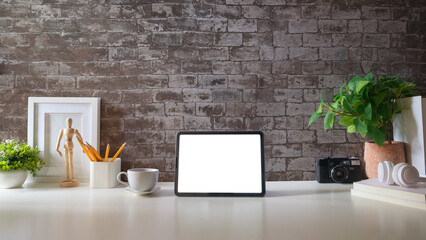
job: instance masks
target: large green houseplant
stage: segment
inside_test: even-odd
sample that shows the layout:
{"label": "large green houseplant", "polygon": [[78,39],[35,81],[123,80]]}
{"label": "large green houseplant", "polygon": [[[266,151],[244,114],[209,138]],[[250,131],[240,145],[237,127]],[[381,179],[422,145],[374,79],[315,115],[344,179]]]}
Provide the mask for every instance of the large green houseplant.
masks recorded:
{"label": "large green houseplant", "polygon": [[9,188],[18,187],[22,185],[25,181],[27,177],[28,173],[31,173],[34,177],[39,170],[43,167],[44,163],[43,159],[39,157],[40,151],[37,147],[33,148],[23,142],[13,139],[3,140],[0,144],[0,188]]}
{"label": "large green houseplant", "polygon": [[365,77],[355,76],[349,82],[342,85],[338,94],[334,95],[333,99],[329,102],[324,101],[321,94],[319,108],[313,113],[309,121],[309,126],[320,117],[325,114],[324,125],[325,130],[332,128],[335,122],[347,128],[347,132],[352,133],[358,132],[363,137],[369,136],[378,146],[382,146],[385,142],[392,143],[392,132],[388,130],[391,129],[396,114],[402,110],[398,105],[398,101],[402,98],[418,95],[412,90],[416,84],[407,82],[398,76],[384,77],[379,77],[375,80],[372,73],[368,73]]}

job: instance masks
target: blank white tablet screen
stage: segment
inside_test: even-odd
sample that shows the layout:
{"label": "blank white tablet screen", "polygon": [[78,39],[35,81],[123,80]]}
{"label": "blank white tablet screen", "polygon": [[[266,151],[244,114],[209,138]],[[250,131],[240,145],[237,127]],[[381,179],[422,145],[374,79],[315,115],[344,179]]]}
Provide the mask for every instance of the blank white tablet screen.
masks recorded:
{"label": "blank white tablet screen", "polygon": [[183,193],[262,193],[262,165],[261,136],[258,134],[181,134],[179,139],[178,174],[178,192]]}

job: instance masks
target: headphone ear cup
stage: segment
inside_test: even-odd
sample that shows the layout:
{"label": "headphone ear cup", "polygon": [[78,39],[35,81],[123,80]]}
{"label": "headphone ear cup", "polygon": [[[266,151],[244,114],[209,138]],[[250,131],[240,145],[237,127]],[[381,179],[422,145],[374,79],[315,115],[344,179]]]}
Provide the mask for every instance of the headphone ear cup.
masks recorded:
{"label": "headphone ear cup", "polygon": [[419,174],[418,170],[414,167],[410,165],[405,165],[400,167],[397,174],[399,176],[397,176],[401,186],[408,187],[412,187],[416,185],[418,183],[419,179]]}
{"label": "headphone ear cup", "polygon": [[392,185],[390,184],[394,184],[394,181],[392,177],[392,172],[394,167],[394,163],[389,161],[385,161],[385,166],[387,173],[387,184]]}
{"label": "headphone ear cup", "polygon": [[392,162],[388,161],[383,161],[385,162],[379,162],[378,169],[378,178],[379,182],[389,185],[394,184],[394,182],[392,176],[392,172],[394,165]]}
{"label": "headphone ear cup", "polygon": [[399,169],[403,166],[408,165],[407,163],[399,163],[395,165],[392,171],[392,176],[393,180],[397,185],[401,185],[400,180],[399,182],[398,173]]}

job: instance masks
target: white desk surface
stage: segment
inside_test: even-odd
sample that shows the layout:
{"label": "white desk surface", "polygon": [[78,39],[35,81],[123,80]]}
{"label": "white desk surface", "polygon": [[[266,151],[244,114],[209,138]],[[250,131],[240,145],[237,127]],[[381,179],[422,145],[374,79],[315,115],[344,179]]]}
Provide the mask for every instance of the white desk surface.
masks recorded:
{"label": "white desk surface", "polygon": [[162,239],[166,240],[179,239],[185,240],[224,239],[262,240],[271,239],[287,239],[291,240],[302,239],[388,239],[426,239],[426,211],[360,198],[350,194],[351,185],[329,184],[319,184],[315,182],[267,182],[267,195],[263,198],[187,197],[176,197],[173,192],[173,183],[158,183],[162,188],[158,193],[148,196],[140,196],[127,192],[123,188],[107,189],[90,189],[87,184],[76,188],[62,189],[56,184],[27,184],[18,189],[0,189],[0,239],[41,239],[45,240],[116,239]]}

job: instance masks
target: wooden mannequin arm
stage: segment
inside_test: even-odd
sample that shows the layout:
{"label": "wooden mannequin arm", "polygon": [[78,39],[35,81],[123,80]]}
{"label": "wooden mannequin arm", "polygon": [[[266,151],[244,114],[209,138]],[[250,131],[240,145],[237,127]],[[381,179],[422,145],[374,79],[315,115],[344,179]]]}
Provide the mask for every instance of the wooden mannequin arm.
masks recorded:
{"label": "wooden mannequin arm", "polygon": [[75,129],[75,133],[76,137],[79,141],[83,143],[84,142],[82,137],[78,131],[78,130]]}
{"label": "wooden mannequin arm", "polygon": [[56,150],[61,157],[62,157],[62,154],[59,150],[60,144],[63,134],[63,128],[60,132],[58,137]]}

